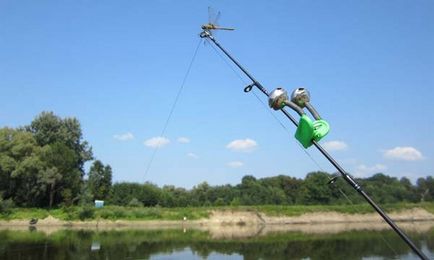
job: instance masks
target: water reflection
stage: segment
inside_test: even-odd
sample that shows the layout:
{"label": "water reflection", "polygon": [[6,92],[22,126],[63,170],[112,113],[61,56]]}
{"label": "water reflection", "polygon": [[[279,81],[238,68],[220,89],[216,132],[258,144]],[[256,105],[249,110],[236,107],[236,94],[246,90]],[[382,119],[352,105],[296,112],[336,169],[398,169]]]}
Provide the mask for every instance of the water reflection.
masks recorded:
{"label": "water reflection", "polygon": [[[203,259],[202,257],[194,253],[191,249],[192,248],[184,248],[183,250],[174,252],[169,254],[159,254],[153,255],[150,259],[155,260],[159,260],[178,259],[185,259],[198,260]],[[234,260],[238,260],[243,259],[243,256],[238,254],[230,254],[230,255],[218,253],[212,253],[205,259],[212,260],[222,259]]]}
{"label": "water reflection", "polygon": [[[232,227],[221,227],[219,232],[207,230],[181,228],[177,229],[127,230],[60,230],[49,232],[44,232],[40,230],[6,230],[0,231],[0,259],[148,259],[295,259],[418,259],[393,231],[387,230],[379,231],[355,230],[332,233],[311,233],[267,227],[259,227],[256,234],[251,234],[252,228],[230,226]],[[420,232],[408,232],[415,242],[430,258],[434,259],[434,228]]]}

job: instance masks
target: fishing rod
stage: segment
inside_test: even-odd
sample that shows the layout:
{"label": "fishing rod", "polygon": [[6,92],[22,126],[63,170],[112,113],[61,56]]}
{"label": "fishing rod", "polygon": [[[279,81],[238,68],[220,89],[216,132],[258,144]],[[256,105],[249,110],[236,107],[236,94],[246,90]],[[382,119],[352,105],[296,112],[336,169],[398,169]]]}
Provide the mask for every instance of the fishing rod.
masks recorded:
{"label": "fishing rod", "polygon": [[[244,92],[250,92],[255,87],[268,97],[269,106],[275,110],[281,111],[297,128],[295,136],[298,141],[306,148],[312,145],[316,147],[337,170],[345,181],[362,196],[402,239],[421,259],[428,260],[428,258],[396,224],[370,197],[357,182],[353,177],[349,175],[329,153],[317,142],[329,132],[329,124],[321,118],[310,102],[310,92],[303,88],[299,88],[293,91],[290,100],[287,93],[283,88],[278,88],[269,93],[263,85],[258,81],[226,50],[219,43],[212,34],[211,30],[217,30],[220,28],[207,25],[202,26],[203,31],[198,35],[202,38],[211,40],[252,82],[244,88]],[[284,108],[288,106],[300,115],[300,120],[299,122]],[[305,106],[315,119],[314,123],[307,117],[303,110]],[[335,177],[328,183],[334,183],[337,177]]]}

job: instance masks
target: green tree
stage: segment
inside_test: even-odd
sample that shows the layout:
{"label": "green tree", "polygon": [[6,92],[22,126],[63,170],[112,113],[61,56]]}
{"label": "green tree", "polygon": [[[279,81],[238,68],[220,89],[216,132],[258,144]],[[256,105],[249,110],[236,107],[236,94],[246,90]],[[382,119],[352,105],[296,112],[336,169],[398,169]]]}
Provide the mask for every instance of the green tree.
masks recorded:
{"label": "green tree", "polygon": [[96,160],[90,168],[88,182],[88,187],[93,195],[93,199],[106,200],[109,196],[112,184],[112,168],[108,165],[104,166],[103,162]]}
{"label": "green tree", "polygon": [[210,185],[206,182],[202,182],[196,186],[191,190],[191,198],[190,202],[191,202],[193,206],[200,206],[211,205],[211,202],[209,196],[210,189]]}
{"label": "green tree", "polygon": [[12,198],[17,205],[28,206],[39,206],[43,205],[43,201],[44,192],[43,188],[40,184],[43,173],[45,169],[45,165],[41,159],[41,149],[37,144],[33,136],[29,133],[20,130],[4,128],[0,130],[0,191],[6,199]]}
{"label": "green tree", "polygon": [[141,186],[141,196],[139,199],[143,204],[145,206],[153,206],[160,205],[161,199],[161,195],[160,188],[154,184],[147,182]]}
{"label": "green tree", "polygon": [[276,192],[279,190],[283,192],[285,198],[282,204],[295,204],[295,203],[303,181],[296,178],[282,175],[277,176],[265,178],[261,179],[262,186],[263,185],[273,189],[278,189],[274,192]]}
{"label": "green tree", "polygon": [[329,180],[329,174],[322,172],[312,172],[307,175],[302,185],[297,202],[304,204],[328,204],[332,201],[333,197],[333,192],[328,184]]}
{"label": "green tree", "polygon": [[[47,204],[51,205],[64,200],[77,201],[80,193],[83,182],[84,171],[83,167],[85,162],[92,159],[92,151],[87,142],[83,140],[82,132],[80,122],[75,118],[61,118],[52,112],[42,112],[32,121],[30,125],[24,128],[31,133],[40,147],[44,147],[44,152],[49,155],[43,157],[48,165],[48,169],[44,172],[44,179],[43,183],[47,184],[50,196],[52,197]],[[55,156],[57,152],[62,156]]]}
{"label": "green tree", "polygon": [[237,189],[232,186],[228,184],[224,185],[215,186],[211,187],[209,191],[209,198],[212,203],[216,205],[222,206],[223,205],[230,205],[231,201],[237,196],[239,196],[239,194],[238,189]]}
{"label": "green tree", "polygon": [[395,203],[401,201],[405,201],[408,196],[406,187],[404,186],[405,180],[401,182],[395,177],[388,176],[382,173],[378,173],[365,179],[361,182],[365,189],[367,193],[371,195],[373,199],[374,199],[379,203]]}
{"label": "green tree", "polygon": [[162,187],[161,192],[161,200],[160,202],[162,207],[174,207],[177,205],[176,200],[175,194],[176,187],[172,185],[166,185]]}
{"label": "green tree", "polygon": [[176,188],[173,193],[174,195],[176,204],[174,204],[178,207],[185,207],[189,205],[189,197],[190,197],[189,193],[190,192],[183,188]]}
{"label": "green tree", "polygon": [[117,183],[113,184],[112,189],[111,200],[110,198],[111,203],[115,204],[116,205],[126,205],[134,198],[139,199],[137,200],[141,201],[142,193],[142,185],[135,183],[121,182],[123,183]]}
{"label": "green tree", "polygon": [[43,112],[37,116],[26,129],[31,132],[40,146],[44,146],[49,144],[60,143],[64,144],[74,152],[76,156],[75,161],[76,166],[82,173],[84,175],[83,167],[85,162],[90,160],[93,158],[92,154],[92,150],[87,141],[83,140],[82,132],[80,122],[75,118],[65,118],[63,119],[51,112]]}
{"label": "green tree", "polygon": [[129,207],[143,207],[143,203],[138,200],[139,199],[133,198],[128,204]]}
{"label": "green tree", "polygon": [[401,196],[401,200],[415,203],[419,201],[419,199],[417,193],[416,187],[412,185],[412,184],[408,178],[404,177],[402,177],[399,182],[400,182],[400,186],[401,186],[403,190],[403,194]]}
{"label": "green tree", "polygon": [[419,195],[420,201],[424,202],[425,201],[433,201],[434,199],[434,178],[431,176],[429,176],[425,178],[419,178],[417,181],[417,192]]}
{"label": "green tree", "polygon": [[65,193],[61,193],[66,187],[80,185],[81,180],[80,176],[81,176],[79,169],[77,169],[75,164],[76,160],[76,154],[68,147],[62,143],[56,142],[56,143],[45,145],[41,151],[41,158],[45,165],[44,169],[41,173],[40,183],[47,192],[48,194],[48,206],[51,208],[53,204],[57,204],[65,200]]}
{"label": "green tree", "polygon": [[262,183],[254,177],[249,175],[242,177],[242,181],[239,186],[240,192],[240,200],[242,205],[257,205],[270,204],[268,197],[270,195],[270,191],[264,186],[260,184]]}

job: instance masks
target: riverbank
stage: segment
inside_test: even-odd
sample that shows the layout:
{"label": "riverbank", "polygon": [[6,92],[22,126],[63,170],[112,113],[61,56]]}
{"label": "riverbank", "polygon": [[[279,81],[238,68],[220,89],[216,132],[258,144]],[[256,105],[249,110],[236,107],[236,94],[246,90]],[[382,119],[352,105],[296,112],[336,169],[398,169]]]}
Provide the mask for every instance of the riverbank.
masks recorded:
{"label": "riverbank", "polygon": [[[253,207],[221,208],[200,209],[205,212],[196,212],[201,218],[193,219],[180,215],[178,219],[107,219],[101,218],[102,209],[96,210],[92,219],[78,220],[62,219],[49,214],[42,218],[38,218],[37,224],[29,225],[30,218],[12,219],[6,219],[0,220],[0,229],[26,229],[30,226],[50,233],[62,228],[107,230],[116,229],[158,229],[171,228],[198,229],[208,231],[214,236],[218,237],[249,236],[253,234],[281,231],[299,231],[305,233],[334,233],[346,230],[381,230],[389,228],[377,213],[373,212],[365,213],[344,213],[344,208],[340,208],[341,212],[336,211],[336,206],[331,207],[305,206],[306,213],[298,214],[275,214],[277,206],[271,212],[271,206],[263,206],[267,208]],[[398,210],[389,211],[389,216],[398,223],[404,229],[416,232],[425,232],[434,227],[434,214],[419,204],[415,204],[410,208],[405,208],[410,205],[403,206]],[[174,214],[162,213],[167,210],[173,213],[173,209],[160,209],[161,216],[174,217]],[[291,205],[281,212],[286,213],[291,209]],[[15,214],[22,217],[27,215],[23,214]],[[59,213],[55,210],[49,212]],[[424,206],[430,208],[430,204]],[[121,208],[126,211],[130,209]],[[393,207],[398,208],[395,204]],[[300,205],[296,209],[300,209]]]}
{"label": "riverbank", "polygon": [[[357,219],[356,215],[363,215],[375,212],[371,206],[367,204],[358,204],[356,205],[297,205],[283,206],[273,205],[251,206],[199,207],[170,208],[156,207],[136,207],[106,206],[102,208],[96,208],[89,206],[82,207],[80,206],[52,209],[30,208],[13,208],[5,212],[0,213],[0,221],[5,221],[22,220],[27,221],[33,218],[41,220],[51,216],[56,219],[67,222],[96,220],[119,221],[125,220],[132,221],[149,221],[156,220],[161,221],[200,220],[209,219],[218,212],[231,215],[234,212],[243,212],[247,214],[253,213],[253,215],[249,215],[248,219],[255,219],[254,216],[271,217],[299,217],[303,215],[317,213],[321,216],[325,213],[331,213],[344,214],[337,218],[341,221],[348,221],[348,216],[353,216],[352,219]],[[400,203],[398,204],[385,204],[381,207],[388,213],[394,212],[398,213],[415,209],[420,209],[430,214],[434,215],[434,203]],[[411,218],[407,213],[404,218]],[[311,220],[315,221],[316,217]],[[305,215],[302,219],[306,219]],[[262,220],[254,220],[257,222]]]}

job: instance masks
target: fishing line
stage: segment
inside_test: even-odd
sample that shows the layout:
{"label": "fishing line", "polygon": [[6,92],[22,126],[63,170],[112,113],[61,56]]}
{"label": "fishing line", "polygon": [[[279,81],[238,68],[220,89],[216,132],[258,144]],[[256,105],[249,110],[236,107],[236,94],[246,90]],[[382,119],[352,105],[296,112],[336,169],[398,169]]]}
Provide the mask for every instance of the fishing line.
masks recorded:
{"label": "fishing line", "polygon": [[200,46],[202,41],[202,39],[200,39],[195,50],[192,58],[190,62],[181,84],[179,88],[174,101],[171,107],[170,111],[160,134],[160,138],[159,138],[156,146],[154,149],[145,171],[144,176],[145,178],[148,173],[155,158],[157,152],[160,147],[162,139],[165,133],[176,106],[181,94],[183,90],[187,79],[190,73],[193,64],[197,55]]}

